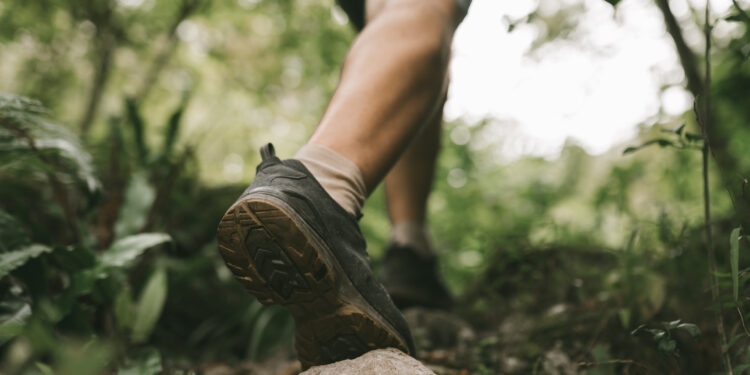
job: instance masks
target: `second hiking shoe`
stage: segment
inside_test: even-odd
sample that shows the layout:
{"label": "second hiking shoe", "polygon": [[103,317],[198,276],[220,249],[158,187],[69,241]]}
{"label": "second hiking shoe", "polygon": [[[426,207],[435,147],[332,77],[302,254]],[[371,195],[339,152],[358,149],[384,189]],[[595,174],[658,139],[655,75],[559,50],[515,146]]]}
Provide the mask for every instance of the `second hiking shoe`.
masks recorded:
{"label": "second hiking shoe", "polygon": [[217,232],[219,250],[229,268],[248,291],[265,304],[281,304],[290,311],[296,321],[295,350],[304,368],[356,357],[376,348],[394,347],[414,356],[414,345],[407,323],[383,287],[373,276],[362,235],[356,219],[337,204],[325,191],[302,163],[293,159],[283,161],[276,157],[272,145],[268,144],[261,149],[262,161],[252,184],[229,209],[221,220]]}

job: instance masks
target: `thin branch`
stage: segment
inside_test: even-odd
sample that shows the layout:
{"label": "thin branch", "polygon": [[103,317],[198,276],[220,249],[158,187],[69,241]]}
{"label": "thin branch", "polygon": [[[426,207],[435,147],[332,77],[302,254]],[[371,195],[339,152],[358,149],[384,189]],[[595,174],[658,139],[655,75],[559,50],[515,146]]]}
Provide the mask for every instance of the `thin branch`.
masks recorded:
{"label": "thin branch", "polygon": [[85,139],[96,115],[101,102],[102,96],[110,75],[112,62],[112,58],[115,48],[109,37],[103,37],[98,44],[98,57],[95,69],[95,72],[89,93],[89,95],[83,116],[79,124],[80,133],[81,137]]}
{"label": "thin branch", "polygon": [[186,19],[199,8],[203,0],[182,0],[179,12],[168,29],[167,34],[167,39],[163,47],[158,53],[144,76],[145,77],[139,89],[135,91],[134,98],[139,101],[143,101],[153,87],[160,73],[166,66],[171,58],[179,40],[177,37],[177,30],[180,23]]}
{"label": "thin branch", "polygon": [[81,138],[85,140],[98,112],[105,89],[111,73],[113,62],[113,56],[117,47],[118,29],[114,19],[114,9],[115,5],[112,0],[97,2],[71,2],[71,11],[75,17],[89,20],[96,25],[96,33],[93,44],[95,54],[94,63],[94,74],[83,113],[78,125]]}
{"label": "thin branch", "polygon": [[[714,304],[720,304],[721,298],[718,283],[716,260],[712,237],[711,224],[710,199],[709,171],[710,145],[709,132],[712,127],[711,86],[711,36],[712,26],[710,20],[710,0],[706,0],[704,27],[705,43],[704,65],[705,70],[702,100],[703,104],[702,116],[699,116],[699,123],[704,134],[703,165],[704,202],[706,244],[711,286],[711,293]],[[728,342],[724,325],[722,311],[720,307],[716,312],[716,321],[724,367],[727,374],[733,375],[733,371],[730,354],[728,348]]]}
{"label": "thin branch", "polygon": [[[741,189],[745,186],[737,186],[735,176],[740,164],[728,149],[729,138],[727,134],[729,130],[709,125],[708,129],[702,129],[704,134],[711,137],[709,149],[715,161],[724,185],[730,195],[736,215],[743,227],[750,227],[750,199],[734,199],[743,194]],[[667,30],[674,42],[687,80],[687,88],[696,99],[702,101],[705,91],[704,84],[695,55],[685,41],[682,31],[676,18],[670,8],[668,0],[655,0],[663,15]],[[707,124],[714,124],[714,112],[705,113],[705,104],[699,108],[695,107],[699,125]],[[746,16],[745,12],[740,12]]]}
{"label": "thin branch", "polygon": [[696,97],[700,96],[704,90],[700,72],[695,54],[685,41],[682,30],[670,7],[668,0],[656,0],[657,5],[661,11],[666,25],[667,30],[674,42],[678,53],[679,58],[687,79],[687,86],[689,91]]}
{"label": "thin branch", "polygon": [[736,309],[737,310],[740,321],[746,336],[750,337],[750,331],[748,331],[741,308],[738,305]]}
{"label": "thin branch", "polygon": [[747,25],[749,28],[750,26],[750,17],[741,7],[737,1],[738,0],[732,0],[732,2],[735,8],[740,16]]}

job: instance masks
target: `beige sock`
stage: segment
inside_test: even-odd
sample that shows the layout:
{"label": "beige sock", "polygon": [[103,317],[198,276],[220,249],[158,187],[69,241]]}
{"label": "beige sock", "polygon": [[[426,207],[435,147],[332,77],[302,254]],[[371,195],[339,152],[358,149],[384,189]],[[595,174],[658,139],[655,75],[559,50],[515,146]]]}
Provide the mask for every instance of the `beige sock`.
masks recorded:
{"label": "beige sock", "polygon": [[297,153],[294,158],[303,163],[331,197],[348,212],[357,217],[361,212],[367,194],[362,174],[358,166],[353,162],[342,155],[324,146],[313,144],[306,144]]}
{"label": "beige sock", "polygon": [[391,235],[391,242],[399,246],[412,248],[419,254],[425,258],[429,258],[435,255],[425,224],[421,222],[411,220],[407,220],[393,224]]}

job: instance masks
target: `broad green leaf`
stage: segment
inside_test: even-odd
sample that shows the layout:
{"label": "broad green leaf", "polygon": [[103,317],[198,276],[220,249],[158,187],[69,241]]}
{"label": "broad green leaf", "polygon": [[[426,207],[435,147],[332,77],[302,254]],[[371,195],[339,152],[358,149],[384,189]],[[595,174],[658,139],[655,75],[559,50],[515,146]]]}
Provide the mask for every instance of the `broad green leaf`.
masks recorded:
{"label": "broad green leaf", "polygon": [[20,334],[32,312],[31,308],[29,304],[24,304],[11,316],[0,322],[0,345],[2,345],[12,338]]}
{"label": "broad green leaf", "polygon": [[72,343],[68,345],[61,345],[57,350],[58,354],[55,366],[56,373],[61,374],[90,375],[95,375],[109,373],[106,369],[112,362],[115,351],[113,346],[97,338],[93,338],[83,345]]}
{"label": "broad green leaf", "polygon": [[606,2],[610,4],[614,7],[615,7],[619,4],[621,0],[605,0]]}
{"label": "broad green leaf", "polygon": [[738,290],[739,284],[738,277],[739,273],[738,269],[739,261],[739,248],[740,228],[738,227],[733,230],[730,235],[730,261],[734,301],[737,302],[738,300]]}
{"label": "broad green leaf", "polygon": [[14,217],[0,208],[0,252],[8,251],[24,245],[29,243],[29,235],[24,229],[23,225]]}
{"label": "broad green leaf", "polygon": [[169,235],[162,233],[142,233],[117,240],[112,246],[100,255],[99,260],[100,265],[106,267],[123,267],[128,265],[146,250],[157,245],[168,242],[172,239]]}
{"label": "broad green leaf", "polygon": [[131,177],[126,190],[124,203],[118,217],[115,227],[116,238],[122,238],[139,232],[146,222],[148,214],[156,196],[156,190],[145,172],[141,171],[133,174]]}
{"label": "broad green leaf", "polygon": [[23,97],[0,93],[0,124],[0,128],[8,128],[23,132],[33,140],[33,149],[28,140],[16,134],[12,138],[12,142],[5,142],[0,146],[0,151],[5,152],[14,151],[39,152],[55,156],[55,161],[66,161],[70,163],[74,173],[86,186],[89,191],[93,192],[99,189],[100,184],[96,176],[91,156],[84,148],[79,139],[70,129],[45,118],[46,110],[39,101]]}
{"label": "broad green leaf", "polygon": [[661,340],[667,336],[667,332],[663,330],[659,329],[651,329],[647,330],[653,335],[654,340]]}
{"label": "broad green leaf", "polygon": [[42,374],[47,375],[54,375],[54,372],[51,367],[45,364],[40,362],[36,362],[35,364]]}
{"label": "broad green leaf", "polygon": [[120,368],[117,373],[119,375],[155,375],[161,373],[162,369],[162,361],[161,356],[158,350],[152,347],[148,347],[137,351],[131,355],[131,358],[126,365]]}
{"label": "broad green leaf", "polygon": [[18,249],[0,254],[0,278],[4,277],[12,271],[26,263],[27,261],[40,255],[51,251],[52,249],[46,245],[38,244],[30,244],[32,245],[25,246]]}
{"label": "broad green leaf", "polygon": [[701,332],[700,328],[696,325],[691,323],[683,323],[679,325],[675,328],[680,329],[687,331],[693,338],[701,337]]}
{"label": "broad green leaf", "polygon": [[167,295],[167,275],[164,269],[158,268],[151,276],[144,288],[137,303],[131,338],[134,343],[141,343],[147,340],[151,333],[161,314]]}
{"label": "broad green leaf", "polygon": [[114,305],[113,307],[116,324],[119,329],[124,329],[128,328],[132,325],[133,317],[132,305],[133,305],[129,287],[124,287],[117,296],[114,301]]}
{"label": "broad green leaf", "polygon": [[664,353],[666,353],[670,354],[674,352],[676,348],[676,341],[675,341],[671,339],[662,339],[664,340],[659,340],[658,345],[658,349]]}

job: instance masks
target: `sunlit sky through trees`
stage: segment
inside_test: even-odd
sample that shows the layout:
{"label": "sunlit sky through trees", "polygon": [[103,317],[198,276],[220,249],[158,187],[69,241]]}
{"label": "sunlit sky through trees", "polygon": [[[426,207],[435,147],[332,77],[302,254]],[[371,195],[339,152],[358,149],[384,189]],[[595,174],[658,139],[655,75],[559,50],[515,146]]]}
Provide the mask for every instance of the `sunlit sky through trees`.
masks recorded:
{"label": "sunlit sky through trees", "polygon": [[[502,144],[498,159],[507,161],[522,155],[556,156],[569,138],[593,153],[601,153],[632,138],[641,124],[650,125],[658,122],[667,125],[692,107],[692,97],[682,88],[684,77],[672,41],[666,33],[661,15],[651,0],[627,0],[620,3],[616,10],[603,0],[522,0],[516,1],[474,0],[471,11],[455,36],[452,85],[446,110],[446,119],[451,120],[460,117],[476,120],[489,116],[500,120],[495,140]],[[548,19],[566,11],[578,13],[576,25],[566,34],[565,25],[560,26],[563,35],[550,43],[535,44],[535,40],[550,34],[541,22],[525,22],[525,17],[539,5],[538,16]],[[684,30],[688,43],[698,51],[703,47],[702,30],[694,27]],[[700,15],[691,14],[686,0],[672,0],[670,4],[679,20]],[[716,19],[728,15],[731,5],[731,0],[712,0],[712,10]],[[740,31],[730,23],[718,22],[713,35],[720,40]],[[696,9],[704,9],[705,1],[689,0]],[[453,135],[454,141],[461,142],[461,133]],[[508,31],[510,23],[518,24],[512,31]]]}

